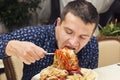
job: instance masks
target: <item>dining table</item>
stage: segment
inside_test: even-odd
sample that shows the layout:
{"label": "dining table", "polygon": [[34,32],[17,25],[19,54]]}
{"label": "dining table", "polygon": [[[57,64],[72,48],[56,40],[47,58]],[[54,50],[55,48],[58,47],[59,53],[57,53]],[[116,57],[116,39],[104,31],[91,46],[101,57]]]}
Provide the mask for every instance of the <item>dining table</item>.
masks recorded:
{"label": "dining table", "polygon": [[97,80],[120,80],[120,63],[115,63],[117,64],[112,64],[107,66],[101,67],[94,69],[94,70],[97,74]]}
{"label": "dining table", "polygon": [[[92,70],[96,73],[96,75],[97,79],[95,80],[120,80],[120,63],[115,63],[117,64],[113,64],[106,66],[102,67],[98,67],[98,68]],[[31,80],[40,80],[40,74],[38,74],[34,76]]]}

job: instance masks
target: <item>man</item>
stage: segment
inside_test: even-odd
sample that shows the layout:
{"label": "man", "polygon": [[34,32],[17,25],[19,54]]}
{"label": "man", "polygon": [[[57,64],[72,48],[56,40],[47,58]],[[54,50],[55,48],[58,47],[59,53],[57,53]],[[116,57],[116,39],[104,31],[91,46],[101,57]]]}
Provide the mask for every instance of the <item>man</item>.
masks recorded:
{"label": "man", "polygon": [[5,58],[9,56],[15,56],[22,60],[24,63],[23,76],[22,80],[30,80],[34,75],[38,73],[44,68],[52,64],[54,55],[46,55],[47,53],[54,52],[58,48],[62,48],[65,46],[70,48],[74,48],[76,53],[79,60],[79,66],[86,68],[92,68],[90,69],[97,68],[98,62],[98,44],[95,37],[92,36],[96,27],[98,23],[98,14],[96,8],[90,3],[83,0],[79,1],[74,1],[67,4],[65,8],[64,8],[60,18],[57,19],[54,25],[46,25],[34,27],[29,27],[23,28],[7,34],[4,34],[0,35],[0,56],[1,58]]}

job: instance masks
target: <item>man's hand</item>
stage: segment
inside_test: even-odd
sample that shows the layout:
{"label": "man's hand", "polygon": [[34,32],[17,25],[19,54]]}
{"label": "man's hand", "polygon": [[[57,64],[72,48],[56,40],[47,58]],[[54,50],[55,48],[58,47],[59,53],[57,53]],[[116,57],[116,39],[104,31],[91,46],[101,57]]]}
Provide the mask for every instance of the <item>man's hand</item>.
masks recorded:
{"label": "man's hand", "polygon": [[7,45],[5,50],[7,55],[10,56],[15,56],[21,59],[24,63],[29,64],[36,62],[35,61],[40,59],[44,57],[47,52],[43,49],[34,44],[30,42],[22,41],[14,40],[10,40],[12,41],[9,41]]}

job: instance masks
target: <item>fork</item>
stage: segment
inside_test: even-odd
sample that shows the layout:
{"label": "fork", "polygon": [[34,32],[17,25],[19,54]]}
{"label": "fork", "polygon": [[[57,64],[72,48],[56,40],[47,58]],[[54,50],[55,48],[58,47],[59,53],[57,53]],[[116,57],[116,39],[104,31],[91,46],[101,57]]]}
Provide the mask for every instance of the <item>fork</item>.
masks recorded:
{"label": "fork", "polygon": [[48,53],[45,55],[54,55],[54,53]]}

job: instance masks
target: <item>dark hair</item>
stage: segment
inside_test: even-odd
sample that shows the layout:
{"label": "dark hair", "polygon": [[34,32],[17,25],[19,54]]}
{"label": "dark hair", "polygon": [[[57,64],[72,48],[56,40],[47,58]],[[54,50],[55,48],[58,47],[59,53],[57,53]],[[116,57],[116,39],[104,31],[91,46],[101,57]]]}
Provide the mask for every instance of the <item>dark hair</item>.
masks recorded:
{"label": "dark hair", "polygon": [[76,0],[74,1],[69,2],[66,6],[65,6],[61,15],[61,21],[63,21],[64,20],[66,15],[67,15],[67,13],[71,12],[72,14],[81,18],[86,24],[89,23],[95,23],[97,27],[99,21],[99,17],[98,13],[96,9],[91,3],[84,0]]}

